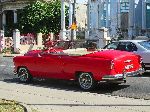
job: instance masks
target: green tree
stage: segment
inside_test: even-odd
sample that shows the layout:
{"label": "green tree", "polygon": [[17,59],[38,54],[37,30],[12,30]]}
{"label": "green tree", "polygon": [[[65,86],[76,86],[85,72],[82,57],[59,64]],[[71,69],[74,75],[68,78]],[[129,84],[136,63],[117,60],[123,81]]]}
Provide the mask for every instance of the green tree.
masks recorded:
{"label": "green tree", "polygon": [[[18,28],[21,32],[22,33],[40,33],[38,32],[45,33],[50,33],[48,32],[58,33],[60,31],[61,25],[61,4],[60,0],[53,0],[50,2],[39,1],[33,2],[31,3],[22,10],[18,10]],[[66,16],[68,16],[68,8],[66,8]],[[67,25],[68,27],[68,24]]]}

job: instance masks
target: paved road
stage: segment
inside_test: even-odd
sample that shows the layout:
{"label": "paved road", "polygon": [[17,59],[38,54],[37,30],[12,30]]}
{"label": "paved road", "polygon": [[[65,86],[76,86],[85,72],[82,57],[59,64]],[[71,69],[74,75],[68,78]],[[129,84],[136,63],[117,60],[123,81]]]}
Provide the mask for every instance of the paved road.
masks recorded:
{"label": "paved road", "polygon": [[0,80],[9,79],[10,79],[14,78],[13,73],[13,69],[14,65],[13,64],[12,57],[4,57],[0,56]]}
{"label": "paved road", "polygon": [[[99,84],[97,88],[93,91],[92,92],[92,93],[101,94],[111,95],[127,97],[132,98],[149,99],[150,101],[150,73],[146,73],[141,77],[128,77],[127,79],[127,83],[119,85],[120,86],[112,86],[105,84]],[[69,82],[54,80],[41,80],[43,81],[34,80],[34,82],[32,82],[32,85],[44,87],[50,87],[63,90],[72,91],[80,91],[79,86],[78,88],[77,84],[76,84]],[[0,80],[8,82],[16,82],[17,84],[18,80],[13,75],[13,64],[12,57],[0,57]]]}
{"label": "paved road", "polygon": [[65,90],[65,88],[61,88],[62,86],[60,88],[50,85],[48,85],[44,86],[43,84],[39,86],[40,85],[34,84],[24,84],[20,83],[6,82],[0,81],[0,98],[4,98],[5,99],[18,101],[27,104],[25,105],[29,111],[32,108],[38,110],[38,112],[111,112],[149,112],[150,108],[150,102],[149,100],[137,99],[120,97],[107,95],[94,93],[88,92],[84,92],[79,90],[77,91],[71,89],[70,90],[71,86],[67,86]]}

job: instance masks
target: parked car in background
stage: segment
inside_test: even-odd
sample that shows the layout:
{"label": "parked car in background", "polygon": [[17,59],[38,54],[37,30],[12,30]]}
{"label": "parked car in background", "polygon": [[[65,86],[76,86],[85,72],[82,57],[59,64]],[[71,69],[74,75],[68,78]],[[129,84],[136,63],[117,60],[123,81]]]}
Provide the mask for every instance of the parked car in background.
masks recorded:
{"label": "parked car in background", "polygon": [[112,42],[104,47],[104,49],[112,49],[124,51],[133,52],[139,55],[143,58],[143,66],[145,70],[150,70],[150,41],[146,40],[119,40],[121,41],[116,41]]}
{"label": "parked car in background", "polygon": [[139,55],[135,55],[134,53],[125,52],[114,50],[110,50],[100,51],[90,52],[85,49],[81,50],[82,49],[72,49],[62,50],[64,51],[53,49],[46,50],[43,51],[41,50],[30,51],[23,56],[18,56],[13,58],[13,63],[14,61],[15,69],[14,71],[18,76],[21,82],[27,82],[31,81],[33,77],[44,78],[62,79],[69,80],[77,80],[81,88],[85,90],[89,90],[93,88],[97,82],[104,82],[118,84],[126,82],[126,76],[132,76],[140,74],[144,73],[143,72],[143,70],[141,66],[141,58]]}

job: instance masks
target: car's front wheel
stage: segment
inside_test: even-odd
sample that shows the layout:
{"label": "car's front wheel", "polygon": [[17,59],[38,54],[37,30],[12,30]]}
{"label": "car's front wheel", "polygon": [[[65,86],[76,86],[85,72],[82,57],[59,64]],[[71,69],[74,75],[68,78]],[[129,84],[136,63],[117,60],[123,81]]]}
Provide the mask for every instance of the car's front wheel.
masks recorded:
{"label": "car's front wheel", "polygon": [[80,73],[79,77],[78,75],[78,80],[79,86],[82,88],[80,89],[87,90],[92,90],[95,86],[95,81],[92,75],[89,73],[81,72],[83,73]]}
{"label": "car's front wheel", "polygon": [[29,72],[27,68],[23,67],[20,67],[18,70],[18,76],[20,81],[23,82],[30,82],[32,79],[32,77]]}

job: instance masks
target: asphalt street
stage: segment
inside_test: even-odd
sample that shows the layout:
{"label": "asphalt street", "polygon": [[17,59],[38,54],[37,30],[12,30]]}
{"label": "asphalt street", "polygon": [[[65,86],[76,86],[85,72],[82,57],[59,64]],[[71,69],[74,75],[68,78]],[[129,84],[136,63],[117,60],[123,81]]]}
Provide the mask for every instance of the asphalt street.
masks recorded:
{"label": "asphalt street", "polygon": [[0,56],[0,80],[9,79],[13,79],[14,78],[13,73],[13,69],[14,65],[13,64],[13,60],[12,59],[14,58],[10,57],[4,57]]}
{"label": "asphalt street", "polygon": [[[106,84],[99,84],[95,90],[93,91],[91,91],[91,93],[102,94],[110,95],[115,96],[126,97],[139,99],[143,99],[150,100],[150,73],[145,73],[143,76],[139,77],[128,77],[127,79],[127,83],[119,85],[120,86],[113,86]],[[57,80],[34,80],[34,82],[30,83],[33,85],[31,86],[36,86],[45,87],[54,88],[59,90],[76,91],[81,91],[77,84],[70,82],[63,81]],[[18,82],[17,78],[13,75],[13,67],[14,67],[12,59],[14,59],[11,57],[0,57],[0,80],[5,82],[9,82],[18,83]]]}

